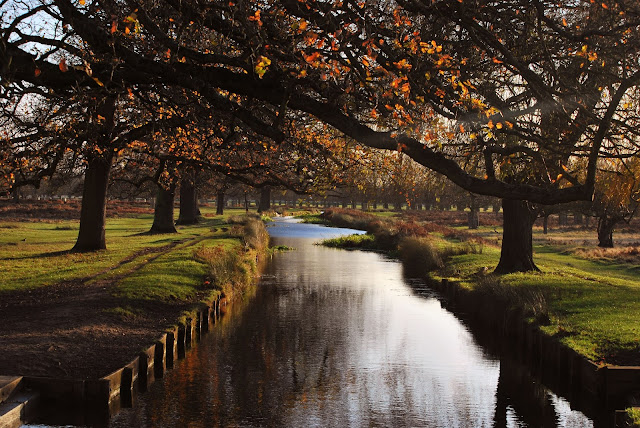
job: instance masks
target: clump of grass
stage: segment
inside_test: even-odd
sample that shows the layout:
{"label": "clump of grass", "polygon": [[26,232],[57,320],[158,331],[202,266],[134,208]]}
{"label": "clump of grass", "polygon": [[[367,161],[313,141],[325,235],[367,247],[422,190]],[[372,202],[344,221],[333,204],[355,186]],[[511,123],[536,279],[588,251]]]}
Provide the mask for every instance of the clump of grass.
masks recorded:
{"label": "clump of grass", "polygon": [[443,262],[438,250],[433,244],[431,239],[419,237],[403,237],[398,246],[398,254],[406,269],[413,274],[424,275],[429,272],[443,267]]}
{"label": "clump of grass", "polygon": [[243,215],[232,215],[227,218],[227,223],[232,224],[243,224],[247,221],[246,220],[247,217]]}
{"label": "clump of grass", "polygon": [[485,245],[481,242],[469,241],[465,241],[463,242],[444,246],[440,249],[440,253],[443,259],[446,259],[455,256],[469,254],[482,254]]}
{"label": "clump of grass", "polygon": [[268,247],[269,237],[263,222],[260,220],[253,218],[249,218],[244,225],[243,234],[243,240],[246,248],[250,248],[259,251],[263,251]]}
{"label": "clump of grass", "polygon": [[367,227],[370,222],[376,219],[374,215],[355,210],[331,209],[325,212],[322,217],[337,226],[361,230],[367,230]]}
{"label": "clump of grass", "polygon": [[354,248],[363,249],[377,249],[375,236],[370,234],[354,234],[340,237],[323,240],[320,244],[328,247],[337,248],[356,249]]}
{"label": "clump of grass", "polygon": [[550,325],[549,307],[545,293],[541,289],[534,287],[520,287],[513,285],[503,283],[498,276],[491,274],[492,275],[479,276],[476,283],[475,291],[481,295],[487,296],[500,303],[505,307],[509,309],[522,311],[525,318],[529,318],[541,325]]}
{"label": "clump of grass", "polygon": [[319,213],[302,213],[295,216],[296,218],[301,219],[302,223],[315,224],[327,225],[331,225],[331,222],[327,219],[323,217],[323,214]]}
{"label": "clump of grass", "polygon": [[574,254],[582,258],[593,260],[610,260],[619,261],[627,263],[636,263],[640,262],[640,246],[635,245],[633,246],[615,248],[602,248],[598,247],[590,248],[579,248],[575,250]]}
{"label": "clump of grass", "polygon": [[220,246],[207,247],[203,246],[194,251],[195,258],[207,264],[207,278],[204,282],[205,287],[226,291],[225,294],[229,294],[229,287],[247,283],[247,270],[243,268],[239,269],[241,262],[241,257],[238,251],[230,250]]}
{"label": "clump of grass", "polygon": [[269,250],[271,253],[280,252],[291,251],[295,250],[295,248],[284,245],[276,245],[278,246],[273,246],[269,248]]}

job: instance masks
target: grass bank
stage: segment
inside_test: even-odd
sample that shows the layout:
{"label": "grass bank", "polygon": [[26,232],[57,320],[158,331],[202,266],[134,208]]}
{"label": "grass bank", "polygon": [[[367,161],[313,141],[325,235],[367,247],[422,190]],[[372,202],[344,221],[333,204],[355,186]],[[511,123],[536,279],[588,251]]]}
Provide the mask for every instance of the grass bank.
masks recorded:
{"label": "grass bank", "polygon": [[[511,307],[523,310],[529,317],[530,322],[538,324],[540,329],[598,364],[640,365],[640,270],[636,263],[628,263],[619,258],[608,259],[588,257],[579,252],[568,252],[542,242],[534,246],[534,258],[541,272],[517,273],[498,276],[491,273],[499,261],[500,249],[493,241],[459,228],[452,228],[423,221],[405,221],[401,219],[382,219],[352,211],[327,211],[326,220],[338,219],[336,225],[361,228],[372,233],[374,242],[360,238],[366,245],[396,253],[410,271],[422,275],[428,274],[436,280],[444,278],[459,282],[462,286],[507,302]],[[355,220],[349,224],[349,217]]]}
{"label": "grass bank", "polygon": [[177,234],[150,235],[146,233],[152,222],[151,216],[141,215],[130,218],[108,218],[106,234],[108,249],[86,254],[69,253],[77,233],[76,224],[73,220],[53,221],[0,222],[0,289],[0,322],[5,327],[0,332],[2,374],[90,379],[102,376],[125,364],[142,349],[157,339],[158,334],[183,318],[191,316],[202,302],[208,302],[222,295],[229,298],[245,292],[256,276],[258,255],[267,250],[268,236],[260,217],[206,217],[196,225],[180,227]]}

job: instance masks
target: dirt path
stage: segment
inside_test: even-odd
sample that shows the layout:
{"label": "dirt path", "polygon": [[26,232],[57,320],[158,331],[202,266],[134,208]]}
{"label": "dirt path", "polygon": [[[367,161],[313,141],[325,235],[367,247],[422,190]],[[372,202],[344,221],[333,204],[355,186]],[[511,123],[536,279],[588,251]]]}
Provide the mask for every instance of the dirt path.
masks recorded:
{"label": "dirt path", "polygon": [[93,276],[27,291],[17,291],[0,295],[0,375],[50,376],[64,378],[84,379],[101,377],[130,362],[143,347],[151,345],[167,327],[174,325],[181,312],[191,306],[193,302],[165,303],[138,301],[132,303],[145,314],[130,318],[109,310],[120,306],[125,302],[112,296],[112,290],[121,279],[133,273],[180,244],[195,245],[200,239],[178,241],[162,247],[146,249],[123,260],[116,266],[102,272],[103,274],[134,260],[138,256],[145,254],[151,256],[127,272],[111,277],[107,280],[91,281]]}

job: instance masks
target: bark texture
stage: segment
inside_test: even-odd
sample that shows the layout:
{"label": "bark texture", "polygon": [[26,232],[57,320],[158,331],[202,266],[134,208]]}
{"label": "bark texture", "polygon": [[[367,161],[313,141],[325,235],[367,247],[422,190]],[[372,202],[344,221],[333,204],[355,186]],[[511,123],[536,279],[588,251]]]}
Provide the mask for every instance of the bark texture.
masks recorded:
{"label": "bark texture", "polygon": [[88,252],[106,249],[105,231],[106,217],[107,192],[112,160],[112,156],[107,156],[106,158],[100,157],[95,158],[89,161],[85,173],[80,219],[79,234],[75,245],[72,250],[78,252]]}
{"label": "bark texture", "polygon": [[195,185],[191,177],[186,177],[181,180],[180,187],[180,204],[179,217],[176,224],[183,225],[196,224],[199,220]]}
{"label": "bark texture", "polygon": [[258,208],[258,212],[262,213],[263,212],[268,211],[271,207],[271,188],[268,186],[266,186],[261,188],[259,205]]}
{"label": "bark texture", "polygon": [[157,194],[157,199],[154,212],[154,222],[149,232],[156,233],[178,233],[175,227],[174,214],[175,186],[171,186],[166,189],[159,184]]}
{"label": "bark texture", "polygon": [[597,227],[598,241],[598,246],[604,248],[612,248],[614,247],[612,235],[616,224],[618,220],[608,217],[604,216],[599,218]]}
{"label": "bark texture", "polygon": [[99,100],[95,110],[96,124],[95,140],[102,150],[102,154],[96,154],[88,158],[88,163],[85,172],[79,231],[77,240],[72,250],[76,252],[88,252],[106,249],[105,231],[107,195],[109,180],[114,154],[113,148],[109,145],[115,125],[116,96],[108,95]]}
{"label": "bark texture", "polygon": [[500,274],[518,272],[535,271],[539,270],[533,261],[532,238],[532,228],[535,217],[533,210],[530,204],[527,201],[503,199],[503,236],[500,261],[494,272]]}
{"label": "bark texture", "polygon": [[225,191],[220,189],[217,193],[216,202],[216,214],[219,215],[223,215],[224,211],[225,199]]}

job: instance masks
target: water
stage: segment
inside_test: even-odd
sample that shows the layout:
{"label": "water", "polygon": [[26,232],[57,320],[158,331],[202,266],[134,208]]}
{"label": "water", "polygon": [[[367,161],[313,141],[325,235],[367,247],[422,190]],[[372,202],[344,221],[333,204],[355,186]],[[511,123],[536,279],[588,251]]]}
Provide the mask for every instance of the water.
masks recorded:
{"label": "water", "polygon": [[224,318],[180,364],[141,396],[135,408],[122,410],[110,423],[110,427],[208,427],[212,426],[335,427],[440,427],[547,426],[586,427],[594,425],[585,415],[571,409],[569,403],[532,379],[524,368],[503,362],[480,347],[467,327],[441,305],[429,289],[420,281],[404,279],[401,264],[375,253],[330,249],[312,244],[319,239],[355,232],[297,223],[284,218],[269,229],[275,244],[287,245],[297,250],[274,255],[253,295],[230,305]]}

